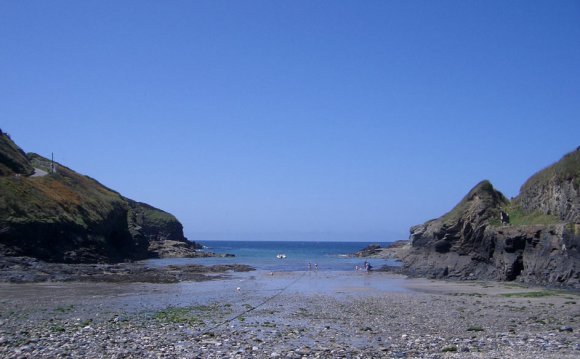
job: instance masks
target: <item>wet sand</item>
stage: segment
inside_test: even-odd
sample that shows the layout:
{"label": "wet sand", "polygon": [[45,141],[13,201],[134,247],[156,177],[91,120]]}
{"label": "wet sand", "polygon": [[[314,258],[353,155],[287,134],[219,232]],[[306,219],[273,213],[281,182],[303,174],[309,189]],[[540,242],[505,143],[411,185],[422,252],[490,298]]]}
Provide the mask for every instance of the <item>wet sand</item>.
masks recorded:
{"label": "wet sand", "polygon": [[341,272],[256,272],[234,273],[226,280],[161,284],[64,283],[0,284],[0,356],[4,358],[33,357],[86,357],[249,358],[382,357],[531,358],[576,358],[580,353],[579,319],[580,298],[576,293],[530,288],[491,282],[450,282],[414,279],[387,273]]}

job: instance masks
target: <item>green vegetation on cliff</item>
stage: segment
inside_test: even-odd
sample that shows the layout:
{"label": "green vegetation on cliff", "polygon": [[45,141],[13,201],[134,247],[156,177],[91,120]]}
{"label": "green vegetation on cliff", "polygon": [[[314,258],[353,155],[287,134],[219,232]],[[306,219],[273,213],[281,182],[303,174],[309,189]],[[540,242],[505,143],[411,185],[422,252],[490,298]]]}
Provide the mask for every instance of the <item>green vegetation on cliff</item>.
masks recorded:
{"label": "green vegetation on cliff", "polygon": [[[95,181],[85,176],[82,176],[63,166],[59,166],[57,173],[49,173],[45,176],[31,177],[24,177],[6,176],[0,177],[0,221],[6,221],[23,223],[30,222],[39,222],[50,223],[65,222],[78,225],[87,229],[91,224],[103,220],[116,207],[124,207],[124,201],[118,193],[109,190]],[[42,158],[37,155],[33,155],[38,161]]]}
{"label": "green vegetation on cliff", "polygon": [[[549,225],[556,224],[561,222],[559,218],[555,216],[542,213],[537,211],[531,212],[527,212],[522,209],[519,205],[511,201],[510,203],[501,209],[508,214],[510,220],[509,224],[513,226],[526,225]],[[491,223],[493,225],[501,225],[500,219],[498,218]]]}
{"label": "green vegetation on cliff", "polygon": [[560,183],[566,181],[570,181],[575,184],[576,189],[580,189],[580,147],[575,150],[565,155],[561,160],[550,166],[536,173],[527,180],[521,188],[521,192],[525,192],[527,190],[544,187],[548,185],[550,181],[555,181]]}
{"label": "green vegetation on cliff", "polygon": [[8,135],[4,133],[0,129],[0,176],[14,174],[31,175],[34,171],[25,154],[11,139]]}
{"label": "green vegetation on cliff", "polygon": [[[480,182],[448,213],[436,219],[411,227],[411,248],[402,255],[404,272],[415,275],[425,275],[438,278],[464,278],[475,279],[520,280],[526,282],[580,288],[580,276],[578,271],[580,240],[580,148],[533,176],[522,186],[518,196],[510,202],[487,181]],[[505,223],[507,213],[510,224]]]}
{"label": "green vegetation on cliff", "polygon": [[[165,242],[178,243],[180,252],[188,254],[187,250],[194,251],[195,245],[184,238],[182,226],[174,216],[151,206],[128,199],[91,178],[80,174],[60,164],[54,164],[49,160],[34,153],[26,154],[5,134],[0,131],[0,255],[19,255],[30,256],[49,261],[64,262],[113,262],[131,259],[141,259],[160,256],[150,248],[160,247],[159,243],[152,247],[151,242]],[[165,251],[171,253],[171,245],[165,245]]]}
{"label": "green vegetation on cliff", "polygon": [[[509,202],[502,193],[494,189],[493,185],[487,180],[483,180],[474,187],[469,192],[452,210],[440,218],[443,223],[453,223],[457,222],[462,218],[468,217],[473,218],[476,216],[480,217],[485,214],[484,220],[491,220],[496,217],[499,218],[499,207],[505,205]],[[481,209],[487,211],[484,213]]]}
{"label": "green vegetation on cliff", "polygon": [[530,177],[521,188],[519,194],[513,201],[521,210],[525,216],[531,217],[536,220],[540,219],[545,220],[550,218],[542,218],[540,214],[550,217],[555,217],[561,222],[571,222],[580,223],[580,148],[564,156],[561,160]]}
{"label": "green vegetation on cliff", "polygon": [[140,208],[148,224],[153,225],[162,226],[166,225],[171,222],[175,222],[177,220],[176,217],[168,213],[143,203],[138,203],[140,204]]}

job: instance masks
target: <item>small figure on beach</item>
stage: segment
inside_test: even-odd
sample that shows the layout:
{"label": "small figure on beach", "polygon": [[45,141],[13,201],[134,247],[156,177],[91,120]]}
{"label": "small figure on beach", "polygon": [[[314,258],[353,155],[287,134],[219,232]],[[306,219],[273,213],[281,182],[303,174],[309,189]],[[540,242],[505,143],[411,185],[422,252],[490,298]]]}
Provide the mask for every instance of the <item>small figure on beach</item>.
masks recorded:
{"label": "small figure on beach", "polygon": [[318,264],[316,263],[314,264],[315,268],[315,271],[318,271]]}
{"label": "small figure on beach", "polygon": [[372,268],[371,264],[367,261],[364,262],[364,267],[367,272],[370,272]]}
{"label": "small figure on beach", "polygon": [[311,271],[312,269],[312,264],[310,261],[308,264],[308,270]]}
{"label": "small figure on beach", "polygon": [[355,271],[359,271],[360,269],[358,265],[355,266]]}

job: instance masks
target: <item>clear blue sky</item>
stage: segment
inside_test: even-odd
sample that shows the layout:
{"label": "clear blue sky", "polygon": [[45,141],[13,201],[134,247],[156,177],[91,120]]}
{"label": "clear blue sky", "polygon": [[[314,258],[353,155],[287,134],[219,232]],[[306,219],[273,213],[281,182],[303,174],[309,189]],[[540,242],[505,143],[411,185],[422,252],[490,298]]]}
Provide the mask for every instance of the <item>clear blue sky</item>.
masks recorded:
{"label": "clear blue sky", "polygon": [[0,1],[0,126],[26,151],[55,156],[64,165],[91,176],[131,198],[152,204],[178,216],[190,238],[388,240],[406,238],[409,227],[448,212],[479,180],[488,179],[507,196],[515,196],[526,178],[580,145],[580,1],[7,1]]}

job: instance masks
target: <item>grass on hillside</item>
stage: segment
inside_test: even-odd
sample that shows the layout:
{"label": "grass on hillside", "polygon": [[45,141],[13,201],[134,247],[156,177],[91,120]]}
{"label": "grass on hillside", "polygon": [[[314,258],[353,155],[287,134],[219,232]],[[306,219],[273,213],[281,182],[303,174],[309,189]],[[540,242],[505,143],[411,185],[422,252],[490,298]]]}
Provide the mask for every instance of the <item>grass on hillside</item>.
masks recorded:
{"label": "grass on hillside", "polygon": [[0,130],[0,175],[10,175],[13,173],[20,173],[26,175],[32,174],[33,169],[27,157],[17,145],[12,141],[8,135],[1,132]]}
{"label": "grass on hillside", "polygon": [[[479,183],[473,188],[470,191],[454,208],[443,216],[442,219],[444,223],[452,223],[456,222],[467,213],[472,205],[475,198],[478,198],[489,206],[499,205],[508,203],[508,201],[502,193],[495,190],[492,184],[487,179]],[[499,216],[499,210],[495,206],[491,213],[494,211],[498,211],[498,218]]]}
{"label": "grass on hillside", "polygon": [[573,179],[577,189],[580,188],[580,148],[567,154],[558,162],[536,173],[522,186],[522,190],[533,187],[536,187],[548,183],[551,179],[556,179],[561,181]]}
{"label": "grass on hillside", "polygon": [[501,296],[511,298],[536,298],[559,295],[558,294],[558,293],[554,291],[536,291],[532,292],[527,292],[507,293],[501,294]]}
{"label": "grass on hillside", "polygon": [[[502,207],[502,210],[509,215],[510,225],[516,226],[525,225],[549,225],[561,223],[560,219],[558,217],[537,212],[530,213],[526,213],[520,206],[514,203],[510,203]],[[489,223],[493,226],[498,226],[502,225],[499,218],[495,218]]]}
{"label": "grass on hillside", "polygon": [[147,205],[141,205],[140,208],[143,212],[146,219],[150,224],[161,225],[167,224],[169,222],[173,222],[177,219],[172,215],[168,213],[158,209],[151,207]]}
{"label": "grass on hillside", "polygon": [[6,220],[14,222],[26,222],[30,221],[50,223],[55,222],[62,222],[75,223],[81,226],[87,226],[88,222],[99,221],[107,217],[114,207],[124,206],[123,200],[118,194],[107,189],[88,177],[80,175],[63,166],[59,166],[57,172],[39,177],[0,177],[0,220]]}

